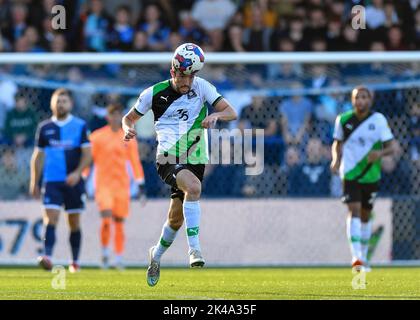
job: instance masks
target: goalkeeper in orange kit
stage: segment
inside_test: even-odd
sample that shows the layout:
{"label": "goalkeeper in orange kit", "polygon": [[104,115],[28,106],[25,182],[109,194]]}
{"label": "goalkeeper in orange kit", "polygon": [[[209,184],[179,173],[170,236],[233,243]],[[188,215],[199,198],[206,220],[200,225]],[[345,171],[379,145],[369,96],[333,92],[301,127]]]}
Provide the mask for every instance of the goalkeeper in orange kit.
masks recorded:
{"label": "goalkeeper in orange kit", "polygon": [[127,164],[131,165],[132,170],[135,180],[139,186],[139,195],[144,197],[144,172],[140,161],[137,142],[131,143],[123,143],[124,133],[121,127],[121,122],[123,114],[123,109],[121,105],[115,104],[111,104],[107,109],[107,117],[108,125],[93,132],[90,136],[94,169],[95,197],[102,219],[100,231],[100,236],[102,247],[102,262],[104,269],[109,267],[110,250],[109,247],[111,236],[111,226],[113,223],[114,235],[114,249],[117,268],[122,269],[123,267],[122,255],[124,251],[125,236],[124,229],[124,220],[128,217],[130,201],[130,176],[128,171]]}

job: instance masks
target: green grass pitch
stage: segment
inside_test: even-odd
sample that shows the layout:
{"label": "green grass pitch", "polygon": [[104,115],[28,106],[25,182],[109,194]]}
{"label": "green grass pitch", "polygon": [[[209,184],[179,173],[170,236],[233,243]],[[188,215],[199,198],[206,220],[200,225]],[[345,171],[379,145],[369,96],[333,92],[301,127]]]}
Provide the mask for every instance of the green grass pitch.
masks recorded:
{"label": "green grass pitch", "polygon": [[169,300],[228,299],[273,300],[288,299],[420,299],[420,268],[376,268],[370,273],[366,273],[366,289],[353,289],[352,285],[353,275],[350,268],[208,268],[198,269],[166,268],[162,267],[159,285],[152,288],[147,286],[145,269],[128,269],[124,271],[91,269],[84,269],[78,274],[65,273],[66,289],[57,291],[51,287],[54,274],[33,268],[0,268],[0,299],[140,299]]}

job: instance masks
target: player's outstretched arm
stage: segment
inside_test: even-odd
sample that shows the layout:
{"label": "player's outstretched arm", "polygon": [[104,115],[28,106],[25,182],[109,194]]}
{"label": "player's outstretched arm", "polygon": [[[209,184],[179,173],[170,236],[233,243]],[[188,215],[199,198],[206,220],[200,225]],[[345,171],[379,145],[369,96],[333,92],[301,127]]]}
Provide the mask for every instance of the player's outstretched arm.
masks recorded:
{"label": "player's outstretched arm", "polygon": [[122,127],[124,131],[125,135],[124,137],[124,141],[128,141],[137,136],[137,133],[135,129],[135,123],[142,117],[135,110],[134,108],[131,108],[129,112],[123,117],[122,122]]}
{"label": "player's outstretched arm", "polygon": [[37,199],[40,197],[40,190],[38,185],[41,174],[42,169],[44,160],[44,153],[41,149],[37,148],[35,148],[31,158],[30,168],[31,170],[30,184],[29,188],[29,192],[31,196]]}
{"label": "player's outstretched arm", "polygon": [[218,120],[225,121],[229,121],[236,120],[237,118],[237,113],[227,100],[223,99],[220,99],[214,107],[216,111],[205,118],[202,122],[202,127],[206,128],[210,128],[214,127],[214,126]]}
{"label": "player's outstretched arm", "polygon": [[330,168],[331,168],[332,173],[336,174],[338,172],[341,160],[342,152],[342,141],[336,140],[334,140],[331,150],[332,154],[332,160]]}

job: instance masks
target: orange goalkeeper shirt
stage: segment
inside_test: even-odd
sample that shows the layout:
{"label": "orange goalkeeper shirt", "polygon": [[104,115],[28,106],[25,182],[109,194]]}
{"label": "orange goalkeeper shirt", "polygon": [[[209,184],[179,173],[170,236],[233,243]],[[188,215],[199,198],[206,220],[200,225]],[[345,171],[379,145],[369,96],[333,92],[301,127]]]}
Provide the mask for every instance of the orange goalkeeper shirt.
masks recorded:
{"label": "orange goalkeeper shirt", "polygon": [[135,139],[127,143],[123,141],[124,133],[122,129],[116,132],[112,131],[111,127],[108,125],[93,132],[90,136],[92,155],[95,168],[95,190],[97,194],[103,190],[112,192],[112,194],[125,194],[130,192],[130,177],[127,166],[131,165],[135,180],[141,184],[144,180],[144,172],[139,158],[138,145]]}

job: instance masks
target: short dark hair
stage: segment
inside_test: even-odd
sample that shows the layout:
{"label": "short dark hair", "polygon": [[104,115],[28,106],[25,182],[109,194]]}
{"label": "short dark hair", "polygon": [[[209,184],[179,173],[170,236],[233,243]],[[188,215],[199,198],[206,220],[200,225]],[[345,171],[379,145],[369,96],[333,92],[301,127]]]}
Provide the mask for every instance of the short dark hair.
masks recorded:
{"label": "short dark hair", "polygon": [[24,89],[20,88],[19,88],[17,92],[16,92],[14,96],[15,100],[22,98],[26,100],[28,99],[27,94]]}
{"label": "short dark hair", "polygon": [[124,110],[124,108],[121,104],[117,103],[112,103],[107,106],[107,110],[108,114],[111,114],[115,112],[118,112],[122,114]]}
{"label": "short dark hair", "polygon": [[72,95],[70,91],[64,88],[59,88],[57,89],[53,92],[52,97],[57,96],[63,95],[67,95],[70,99],[72,99]]}
{"label": "short dark hair", "polygon": [[359,85],[355,87],[352,91],[356,90],[359,91],[366,91],[371,99],[372,97],[373,99],[373,94],[369,88],[363,85]]}

